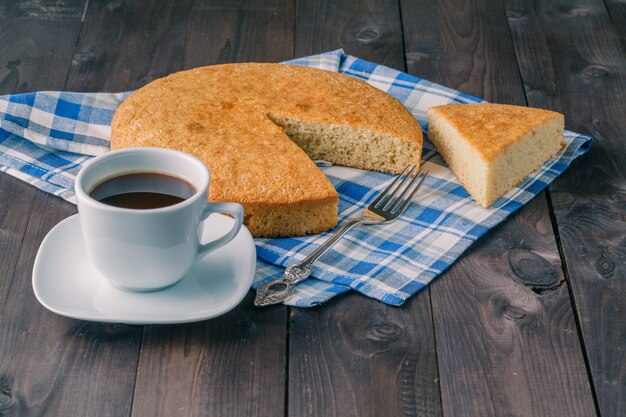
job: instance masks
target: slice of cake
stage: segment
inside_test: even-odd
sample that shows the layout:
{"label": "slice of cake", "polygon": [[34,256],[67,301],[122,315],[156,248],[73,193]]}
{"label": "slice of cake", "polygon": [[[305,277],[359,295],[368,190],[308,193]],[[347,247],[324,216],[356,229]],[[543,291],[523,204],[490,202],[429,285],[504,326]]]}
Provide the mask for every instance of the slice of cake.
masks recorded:
{"label": "slice of cake", "polygon": [[428,137],[467,191],[480,205],[486,208],[509,191],[527,176],[560,151],[564,145],[564,116],[559,113],[542,109],[500,104],[453,104],[433,107],[428,110],[429,127]]}

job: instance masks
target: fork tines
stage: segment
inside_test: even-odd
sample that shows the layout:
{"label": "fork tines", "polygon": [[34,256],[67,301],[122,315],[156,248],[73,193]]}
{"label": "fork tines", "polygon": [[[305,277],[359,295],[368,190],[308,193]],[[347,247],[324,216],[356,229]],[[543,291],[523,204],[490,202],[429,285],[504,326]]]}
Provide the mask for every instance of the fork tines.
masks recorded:
{"label": "fork tines", "polygon": [[428,174],[420,177],[423,167],[416,172],[416,165],[408,165],[375,200],[370,203],[369,208],[387,212],[393,214],[404,211],[423,182]]}

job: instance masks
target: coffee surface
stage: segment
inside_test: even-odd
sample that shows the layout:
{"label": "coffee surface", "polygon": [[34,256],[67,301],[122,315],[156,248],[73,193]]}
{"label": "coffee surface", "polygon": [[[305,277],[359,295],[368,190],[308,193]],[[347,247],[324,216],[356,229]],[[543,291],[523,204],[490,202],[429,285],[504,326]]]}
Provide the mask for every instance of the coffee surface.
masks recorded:
{"label": "coffee surface", "polygon": [[167,207],[184,201],[192,196],[196,191],[194,187],[184,180],[173,176],[157,173],[133,173],[118,176],[110,179],[100,184],[90,193],[91,197],[105,204],[117,207],[131,209],[153,209]]}

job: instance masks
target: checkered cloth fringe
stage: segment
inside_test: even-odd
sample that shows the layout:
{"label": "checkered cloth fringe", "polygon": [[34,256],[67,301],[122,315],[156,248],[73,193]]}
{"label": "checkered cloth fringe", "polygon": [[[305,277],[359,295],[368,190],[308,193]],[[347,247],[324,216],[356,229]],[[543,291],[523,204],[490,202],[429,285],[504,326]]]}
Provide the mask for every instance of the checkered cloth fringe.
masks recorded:
{"label": "checkered cloth fringe", "polygon": [[[285,304],[307,307],[320,304],[351,289],[392,305],[399,305],[424,287],[447,268],[476,240],[539,193],[577,157],[589,149],[592,138],[566,130],[565,135],[566,148],[488,209],[482,208],[473,201],[428,142],[424,144],[423,164],[432,173],[405,214],[391,225],[355,228],[315,265],[312,277],[297,285],[295,293]],[[82,165],[91,158],[109,150],[110,122],[116,107],[130,94],[40,92],[0,97],[0,170],[28,182],[36,187],[74,203],[74,180]],[[477,103],[481,100],[408,74],[350,56],[339,50],[296,60],[289,63],[330,70],[361,79],[395,97],[409,109],[426,132],[427,128],[427,110],[432,106],[450,103]],[[339,192],[339,225],[358,214],[389,181],[390,175],[336,166],[320,167]],[[284,267],[301,260],[327,239],[328,233],[305,237],[255,240],[259,259],[254,287],[281,275]]]}

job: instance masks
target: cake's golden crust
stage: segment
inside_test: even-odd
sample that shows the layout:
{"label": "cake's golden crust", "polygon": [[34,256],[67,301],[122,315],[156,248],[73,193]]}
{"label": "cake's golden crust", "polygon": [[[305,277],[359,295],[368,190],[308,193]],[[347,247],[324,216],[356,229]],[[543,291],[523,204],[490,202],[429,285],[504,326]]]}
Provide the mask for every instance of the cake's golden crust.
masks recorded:
{"label": "cake's golden crust", "polygon": [[[347,125],[351,127],[371,130],[419,145],[418,163],[421,153],[422,133],[413,116],[395,99],[362,81],[336,73],[303,67],[278,64],[247,63],[211,66],[180,72],[152,82],[134,93],[119,106],[112,121],[111,149],[142,146],[173,148],[193,154],[206,163],[211,173],[210,200],[241,202],[245,208],[259,213],[283,207],[309,203],[327,213],[333,208],[336,212],[338,197],[334,188],[323,174],[301,149],[285,135],[284,130],[270,120],[271,115],[306,121]],[[335,226],[336,216],[331,223],[326,214],[317,217],[311,212],[311,223],[284,230],[278,225],[249,227],[254,235],[273,236],[295,235],[327,230]]]}
{"label": "cake's golden crust", "polygon": [[429,138],[441,156],[470,195],[482,206],[486,208],[509,191],[531,173],[561,150],[564,145],[563,135],[564,117],[558,113],[540,109],[498,104],[482,104],[464,105],[452,104],[432,108],[428,110],[429,128]]}
{"label": "cake's golden crust", "polygon": [[434,114],[444,118],[480,155],[487,162],[491,161],[506,148],[529,132],[535,127],[542,124],[551,119],[565,119],[562,114],[548,110],[510,105],[489,103],[479,104],[452,104],[433,107],[428,110],[429,118]]}

